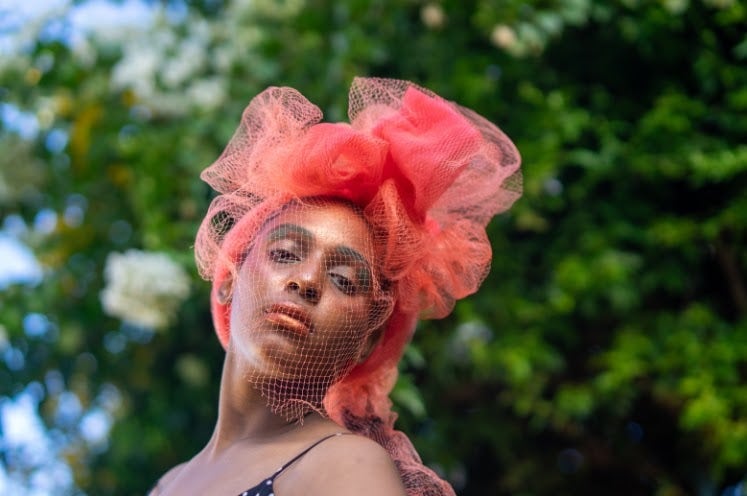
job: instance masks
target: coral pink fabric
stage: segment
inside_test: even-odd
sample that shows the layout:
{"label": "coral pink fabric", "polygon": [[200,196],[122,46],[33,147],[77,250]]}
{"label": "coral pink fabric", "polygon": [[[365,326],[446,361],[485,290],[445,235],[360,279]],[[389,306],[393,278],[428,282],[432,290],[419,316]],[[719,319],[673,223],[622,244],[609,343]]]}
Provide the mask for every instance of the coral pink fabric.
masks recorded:
{"label": "coral pink fabric", "polygon": [[230,337],[229,308],[219,303],[215,293],[223,280],[238,270],[239,258],[269,215],[291,200],[312,197],[335,197],[358,204],[375,234],[376,265],[382,276],[391,282],[396,304],[376,348],[367,359],[331,388],[324,399],[324,410],[333,419],[378,440],[393,455],[411,495],[454,494],[450,487],[423,465],[406,437],[392,428],[395,419],[388,396],[396,379],[398,362],[419,318],[444,318],[453,308],[455,301],[476,291],[490,269],[491,249],[484,228],[492,216],[509,208],[521,194],[520,159],[515,146],[496,126],[474,112],[447,101],[407,81],[357,77],[350,90],[349,123],[321,123],[322,112],[292,88],[269,88],[252,100],[243,115],[241,124],[220,158],[200,176],[219,192],[198,232],[195,248],[198,267],[202,276],[213,281],[212,307],[216,331],[225,348]]}

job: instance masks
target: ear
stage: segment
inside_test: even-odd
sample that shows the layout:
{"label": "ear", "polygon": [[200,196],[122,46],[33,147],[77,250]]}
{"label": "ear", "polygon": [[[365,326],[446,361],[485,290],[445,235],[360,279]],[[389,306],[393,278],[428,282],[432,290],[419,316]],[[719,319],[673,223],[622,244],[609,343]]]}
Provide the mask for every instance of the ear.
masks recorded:
{"label": "ear", "polygon": [[216,291],[216,299],[221,305],[225,305],[231,301],[234,282],[233,276],[229,273],[219,286]]}

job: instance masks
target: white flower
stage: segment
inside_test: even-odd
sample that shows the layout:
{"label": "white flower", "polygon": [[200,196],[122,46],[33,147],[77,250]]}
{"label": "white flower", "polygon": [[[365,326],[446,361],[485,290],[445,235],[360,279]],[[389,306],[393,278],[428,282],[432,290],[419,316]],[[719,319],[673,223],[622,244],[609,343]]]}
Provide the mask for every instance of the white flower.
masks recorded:
{"label": "white flower", "polygon": [[495,26],[491,34],[491,40],[493,44],[501,48],[507,49],[513,47],[518,41],[515,31],[509,26],[502,24],[500,24]]}
{"label": "white flower", "polygon": [[70,44],[72,53],[76,61],[84,68],[92,68],[96,63],[98,56],[97,49],[91,41],[81,36],[82,37],[71,39]]}
{"label": "white flower", "polygon": [[132,89],[139,97],[146,98],[152,95],[155,85],[155,74],[161,62],[160,54],[141,43],[126,45],[123,58],[114,66],[111,77],[112,83],[115,89]]}
{"label": "white flower", "polygon": [[438,29],[444,26],[446,18],[444,11],[440,5],[433,3],[428,3],[421,10],[421,20],[426,27],[433,29]]}
{"label": "white flower", "polygon": [[189,294],[189,279],[184,269],[164,253],[146,252],[138,250],[129,250],[124,253],[111,253],[107,258],[105,270],[106,287],[100,295],[104,311],[108,314],[136,325],[155,329],[167,326],[172,320],[178,307]]}
{"label": "white flower", "polygon": [[206,52],[207,48],[199,39],[186,39],[178,46],[175,55],[164,61],[161,71],[161,78],[165,86],[170,89],[174,89],[179,87],[198,73],[203,67],[207,57]]}
{"label": "white flower", "polygon": [[217,77],[213,77],[195,81],[187,90],[187,94],[197,107],[207,110],[211,110],[219,107],[224,101],[226,97],[226,90],[224,82]]}

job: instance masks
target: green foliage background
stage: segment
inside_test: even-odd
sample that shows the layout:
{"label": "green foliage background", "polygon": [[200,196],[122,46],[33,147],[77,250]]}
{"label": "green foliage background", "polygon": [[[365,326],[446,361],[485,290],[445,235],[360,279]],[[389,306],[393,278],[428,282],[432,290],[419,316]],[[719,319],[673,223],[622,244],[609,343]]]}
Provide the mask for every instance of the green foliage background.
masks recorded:
{"label": "green foliage background", "polygon": [[[213,335],[207,302],[208,286],[198,278],[190,255],[194,233],[212,194],[197,176],[222,150],[250,98],[270,84],[295,86],[323,109],[328,120],[344,119],[348,85],[356,74],[410,79],[483,114],[501,126],[522,151],[525,194],[512,211],[492,222],[493,270],[479,293],[459,304],[450,319],[422,324],[406,357],[394,396],[402,429],[409,433],[427,463],[440,469],[462,495],[509,494],[712,495],[738,483],[747,473],[747,94],[747,4],[736,0],[567,0],[446,0],[429,3],[413,0],[266,0],[169,3],[181,15],[160,19],[149,33],[168,33],[176,42],[164,58],[201,32],[207,59],[190,77],[219,81],[224,91],[218,106],[192,105],[184,83],[172,84],[157,70],[152,80],[158,98],[146,100],[136,88],[111,83],[130,40],[91,39],[88,59],[63,40],[41,35],[0,65],[0,98],[40,119],[41,133],[27,140],[5,126],[0,135],[0,216],[18,215],[31,225],[42,211],[59,213],[51,233],[27,232],[25,239],[45,267],[44,281],[37,286],[15,285],[1,291],[0,323],[9,346],[23,354],[23,368],[0,365],[0,394],[11,397],[34,382],[43,388],[40,410],[49,430],[68,439],[65,461],[75,468],[76,485],[87,494],[143,494],[164,470],[194,454],[208,438],[213,424],[222,351]],[[192,292],[171,327],[154,333],[126,325],[102,312],[99,296],[107,254],[130,248],[167,252],[192,274]],[[49,386],[51,372],[90,409],[113,387],[119,392],[108,446],[93,449],[55,416],[61,393]],[[46,316],[50,331],[38,336],[24,333],[23,318],[33,312]],[[65,211],[83,205],[84,222],[66,222]],[[114,338],[127,343],[120,352],[105,345]],[[59,148],[49,143],[61,131],[67,138]]]}

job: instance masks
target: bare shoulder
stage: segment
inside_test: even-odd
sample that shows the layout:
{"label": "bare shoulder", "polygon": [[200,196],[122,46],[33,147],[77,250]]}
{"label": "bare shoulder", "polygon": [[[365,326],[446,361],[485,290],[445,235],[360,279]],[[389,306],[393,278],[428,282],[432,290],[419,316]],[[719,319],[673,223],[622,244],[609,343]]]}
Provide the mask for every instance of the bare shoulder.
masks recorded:
{"label": "bare shoulder", "polygon": [[158,496],[163,493],[165,487],[172,481],[176,478],[181,470],[187,463],[182,463],[172,468],[163,475],[153,487],[148,494],[150,496]]}
{"label": "bare shoulder", "polygon": [[397,468],[386,450],[374,441],[360,435],[339,435],[325,441],[309,452],[287,476],[287,480],[278,479],[277,484],[279,488],[284,481],[288,486],[287,494],[361,495],[403,496],[405,492]]}

